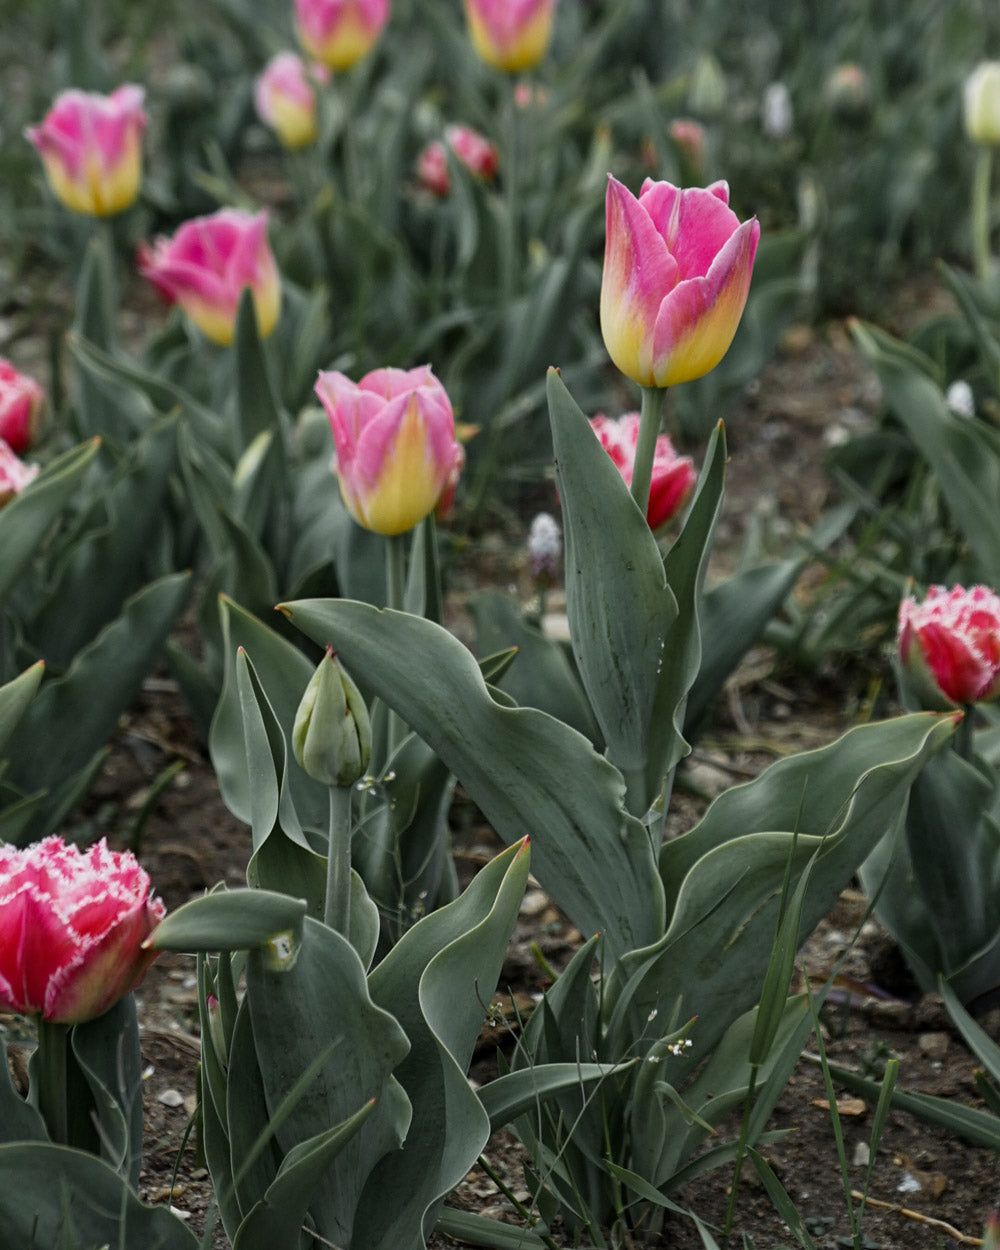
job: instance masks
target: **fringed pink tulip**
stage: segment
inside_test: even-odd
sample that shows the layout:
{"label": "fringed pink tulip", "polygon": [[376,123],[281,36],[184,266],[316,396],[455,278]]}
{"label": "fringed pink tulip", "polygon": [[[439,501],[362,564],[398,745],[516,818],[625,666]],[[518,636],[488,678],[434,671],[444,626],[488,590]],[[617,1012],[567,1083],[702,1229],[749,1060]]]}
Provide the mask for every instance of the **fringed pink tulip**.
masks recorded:
{"label": "fringed pink tulip", "polygon": [[139,269],[169,301],[179,303],[202,332],[213,342],[224,346],[232,343],[240,298],[245,287],[251,289],[260,335],[266,337],[274,328],[279,314],[281,293],[277,267],[267,239],[267,213],[263,211],[255,215],[240,210],[226,209],[183,224],[172,238],[159,238],[153,247],[140,250]]}
{"label": "fringed pink tulip", "polygon": [[0,359],[0,437],[12,451],[20,455],[36,441],[40,431],[42,414],[45,403],[45,394],[39,383],[29,376],[19,372],[8,360]]}
{"label": "fringed pink tulip", "polygon": [[40,154],[48,181],[57,198],[73,212],[102,217],[113,215],[129,207],[136,200],[141,184],[141,141],[146,122],[143,88],[126,84],[108,96],[76,90],[62,92],[41,124],[27,128],[25,134]]}
{"label": "fringed pink tulip", "polygon": [[601,297],[601,323],[605,344],[617,368],[644,387],[663,387],[697,379],[715,367],[726,353],[735,334],[747,297],[759,235],[759,224],[755,218],[741,224],[728,205],[728,184],[719,181],[706,189],[678,189],[669,183],[646,180],[638,198],[611,176],[606,199],[606,246]]}
{"label": "fringed pink tulip", "polygon": [[900,659],[917,692],[929,707],[964,705],[996,699],[1000,692],[1000,597],[986,586],[978,585],[968,589],[956,586],[949,590],[935,585],[930,587],[922,604],[911,597],[902,601],[899,611],[898,648]]}
{"label": "fringed pink tulip", "polygon": [[8,503],[28,485],[39,474],[39,466],[34,464],[30,465],[23,462],[1,437],[0,439],[0,508]]}
{"label": "fringed pink tulip", "polygon": [[54,836],[23,849],[0,845],[0,1008],[39,1017],[47,1022],[70,1025],[98,1017],[138,984],[156,953],[142,945],[166,912],[163,903],[150,897],[150,879],[130,852],[111,852],[103,840],[82,851]]}
{"label": "fringed pink tulip", "polygon": [[345,506],[352,517],[363,527],[386,536],[407,532],[431,513],[444,493],[453,488],[455,474],[461,467],[464,452],[456,440],[452,406],[445,390],[428,366],[408,370],[385,368],[368,373],[357,385],[338,371],[321,372],[315,389],[330,419],[336,451],[335,465]]}
{"label": "fringed pink tulip", "polygon": [[263,122],[275,132],[283,145],[292,150],[303,148],[315,142],[318,135],[316,93],[303,60],[295,53],[287,51],[278,54],[272,58],[255,82],[254,96],[257,113]]}
{"label": "fringed pink tulip", "polygon": [[444,142],[434,141],[426,145],[418,157],[416,173],[418,182],[426,189],[443,198],[449,194],[451,183],[445,145],[449,147],[474,177],[484,181],[491,181],[496,178],[499,162],[499,154],[496,146],[470,127],[462,125],[453,125],[446,128]]}
{"label": "fringed pink tulip", "polygon": [[557,0],[464,0],[469,36],[477,53],[485,63],[507,72],[520,72],[535,66],[545,55],[550,39]]}
{"label": "fringed pink tulip", "polygon": [[[665,525],[679,513],[690,496],[696,480],[692,458],[678,455],[667,435],[660,435],[656,440],[646,521],[654,532]],[[602,445],[618,468],[626,484],[631,487],[640,426],[640,414],[632,412],[615,421],[600,414],[592,419],[591,424]]]}
{"label": "fringed pink tulip", "polygon": [[346,70],[367,55],[378,39],[389,17],[389,0],[295,0],[295,26],[300,43],[309,56],[332,70]]}

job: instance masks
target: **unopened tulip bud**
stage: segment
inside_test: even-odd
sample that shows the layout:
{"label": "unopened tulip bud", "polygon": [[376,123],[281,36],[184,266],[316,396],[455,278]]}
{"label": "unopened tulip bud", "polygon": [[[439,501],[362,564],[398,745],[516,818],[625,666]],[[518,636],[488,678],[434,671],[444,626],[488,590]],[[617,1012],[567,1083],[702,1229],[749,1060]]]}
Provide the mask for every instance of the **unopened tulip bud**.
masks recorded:
{"label": "unopened tulip bud", "polygon": [[976,143],[985,146],[995,146],[1000,144],[1000,61],[990,61],[979,64],[966,81],[964,89],[964,118],[967,135]]}
{"label": "unopened tulip bud", "polygon": [[688,104],[692,112],[701,117],[711,118],[719,116],[725,107],[726,99],[726,80],[719,62],[710,54],[706,53],[699,57],[691,76],[688,97]]}
{"label": "unopened tulip bud", "polygon": [[292,745],[296,760],[310,777],[328,786],[347,787],[358,781],[367,771],[371,755],[371,727],[368,709],[356,685],[340,664],[329,647],[308,685],[297,710],[292,733]]}

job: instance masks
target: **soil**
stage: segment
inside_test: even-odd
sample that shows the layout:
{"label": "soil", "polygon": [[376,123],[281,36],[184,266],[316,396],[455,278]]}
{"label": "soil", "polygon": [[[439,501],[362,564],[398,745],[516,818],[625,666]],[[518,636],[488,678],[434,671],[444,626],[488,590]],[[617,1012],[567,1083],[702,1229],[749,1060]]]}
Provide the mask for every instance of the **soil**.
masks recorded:
{"label": "soil", "polygon": [[[840,435],[870,421],[878,400],[872,384],[838,323],[818,332],[798,328],[728,424],[731,461],[724,514],[717,540],[719,570],[733,560],[750,527],[764,519],[774,538],[786,542],[796,527],[812,524],[831,501],[832,488],[822,469],[822,450]],[[122,721],[110,760],[89,802],[81,834],[100,833],[134,843],[170,909],[220,880],[241,884],[248,855],[249,834],[220,801],[206,752],[170,679],[158,673]],[[697,816],[705,795],[757,772],[776,755],[829,742],[847,727],[853,695],[850,675],[798,673],[763,646],[753,651],[727,686],[710,733],[685,766],[670,824],[685,829]],[[995,1153],[943,1133],[906,1114],[892,1112],[880,1143],[862,1228],[862,1246],[913,1250],[979,1242],[989,1213],[1000,1204],[1000,1168]],[[916,995],[884,933],[870,920],[863,927],[845,968],[854,988],[824,1015],[823,1038],[832,1062],[873,1070],[892,1054],[901,1060],[899,1085],[976,1105],[975,1062],[934,998]],[[193,959],[164,954],[138,991],[147,1074],[143,1197],[151,1202],[169,1202],[199,1235],[211,1216],[211,1184],[189,1132],[198,1056],[196,993]],[[771,1126],[793,1131],[765,1152],[821,1249],[852,1245],[848,1210],[821,1073],[807,1052],[778,1104]],[[564,965],[580,937],[537,889],[530,890],[499,988],[524,1004],[542,985],[528,945],[536,941],[554,966]],[[800,975],[823,975],[853,935],[865,907],[859,893],[848,890],[802,954]],[[740,1185],[734,1229],[762,1250],[794,1242],[749,1167]],[[859,1191],[866,1175],[862,1154],[871,1133],[872,1106],[845,1101],[842,1110],[849,1187]],[[714,1171],[674,1197],[716,1228],[724,1221],[732,1172]],[[478,1167],[452,1196],[452,1203],[516,1224],[513,1208]],[[485,1154],[515,1192],[524,1190],[519,1154],[512,1139],[500,1134]],[[692,1224],[676,1218],[657,1235],[636,1235],[635,1244],[687,1250],[703,1244]],[[459,852],[467,863],[482,859],[498,845],[482,821],[465,819]],[[487,1079],[496,1045],[496,1032],[485,1027],[474,1075]],[[507,567],[490,573],[502,584],[518,584],[524,569],[512,554]],[[144,804],[158,778],[179,760],[182,767],[144,813]],[[213,1246],[229,1246],[220,1227]],[[435,1249],[455,1244],[439,1235]]]}

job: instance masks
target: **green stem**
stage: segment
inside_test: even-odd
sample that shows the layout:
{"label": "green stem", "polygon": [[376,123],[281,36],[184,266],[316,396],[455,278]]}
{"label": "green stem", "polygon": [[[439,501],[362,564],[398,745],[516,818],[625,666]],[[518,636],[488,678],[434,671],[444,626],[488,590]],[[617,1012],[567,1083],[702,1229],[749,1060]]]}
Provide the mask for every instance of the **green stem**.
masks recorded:
{"label": "green stem", "polygon": [[352,836],[352,802],[353,788],[349,786],[330,786],[327,869],[324,917],[325,923],[349,940],[350,936],[351,846]]}
{"label": "green stem", "polygon": [[[391,535],[386,538],[386,595],[387,607],[392,610],[403,611],[405,595],[406,547],[410,538],[409,534]],[[396,713],[390,709],[388,717],[387,734],[387,759],[391,758],[405,734],[405,727]]]}
{"label": "green stem", "polygon": [[[509,1201],[528,1227],[533,1226],[536,1222],[530,1211],[518,1200],[511,1189],[491,1165],[485,1155],[480,1154],[478,1161],[479,1165],[496,1187]],[[552,1238],[544,1234],[539,1234],[544,1244],[552,1250],[557,1250],[556,1244]]]}
{"label": "green stem", "polygon": [[653,387],[643,387],[638,444],[636,450],[631,483],[631,494],[642,511],[643,515],[647,514],[656,441],[659,434],[666,393],[665,388]]}
{"label": "green stem", "polygon": [[963,717],[956,729],[953,741],[956,753],[969,764],[974,763],[975,758],[974,745],[974,722],[976,709],[974,704],[965,704],[962,709]]}
{"label": "green stem", "polygon": [[992,175],[992,149],[987,146],[979,146],[974,171],[972,202],[972,237],[975,271],[980,281],[984,282],[989,278],[991,269],[990,232],[990,217],[989,206]]}
{"label": "green stem", "polygon": [[67,1071],[69,1025],[45,1022],[40,1018],[38,1022],[38,1045],[36,1059],[38,1074],[38,1105],[52,1141],[60,1145],[69,1145]]}
{"label": "green stem", "polygon": [[744,1103],[729,1200],[722,1235],[722,1246],[727,1247],[731,1233],[735,1215],[742,1166],[746,1155],[750,1121],[758,1070],[754,1065],[751,1069],[749,1083]]}

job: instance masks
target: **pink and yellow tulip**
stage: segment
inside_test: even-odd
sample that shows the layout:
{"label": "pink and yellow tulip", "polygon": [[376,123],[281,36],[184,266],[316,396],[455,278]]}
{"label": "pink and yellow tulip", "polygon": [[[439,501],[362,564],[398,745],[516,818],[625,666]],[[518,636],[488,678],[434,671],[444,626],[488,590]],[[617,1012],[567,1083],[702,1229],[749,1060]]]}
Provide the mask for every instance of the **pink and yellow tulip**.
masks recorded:
{"label": "pink and yellow tulip", "polygon": [[507,72],[519,72],[532,68],[544,57],[550,40],[556,4],[556,0],[464,0],[469,36],[477,53],[485,63]]}
{"label": "pink and yellow tulip", "polygon": [[611,176],[606,199],[606,246],[600,306],[602,331],[608,352],[619,369],[643,387],[664,387],[699,378],[716,366],[727,351],[739,324],[748,293],[760,228],[755,218],[741,224],[728,203],[728,184],[719,181],[707,188],[679,189],[669,183],[646,180],[638,198]]}
{"label": "pink and yellow tulip", "polygon": [[275,133],[286,148],[295,150],[315,143],[318,133],[316,91],[302,59],[295,52],[285,51],[274,56],[256,80],[254,91],[255,106],[260,119]]}
{"label": "pink and yellow tulip", "polygon": [[1000,596],[980,584],[968,589],[956,586],[949,590],[934,584],[920,604],[911,596],[900,604],[897,643],[901,664],[927,707],[939,708],[993,700],[1000,696]]}
{"label": "pink and yellow tulip", "polygon": [[[664,526],[678,514],[691,495],[696,479],[691,457],[677,455],[670,438],[664,434],[656,439],[647,509],[647,522],[654,532]],[[626,484],[631,487],[640,427],[640,413],[632,412],[615,421],[601,414],[591,419],[591,425],[603,446],[619,470]]]}
{"label": "pink and yellow tulip", "polygon": [[336,71],[348,69],[368,54],[378,39],[389,17],[389,0],[295,0],[295,25],[299,40],[309,57]]}
{"label": "pink and yellow tulip", "polygon": [[139,269],[169,301],[179,303],[202,332],[213,342],[225,346],[232,342],[240,298],[245,287],[251,290],[261,337],[270,334],[278,319],[281,294],[278,270],[267,240],[267,212],[252,214],[239,210],[225,209],[205,217],[194,219],[182,225],[172,238],[160,237],[153,247],[140,249]]}
{"label": "pink and yellow tulip", "polygon": [[445,492],[451,489],[465,457],[456,439],[452,407],[446,391],[427,365],[409,370],[386,368],[373,371],[356,384],[338,371],[321,372],[315,388],[330,419],[336,453],[335,468],[345,506],[354,520],[369,530],[389,536],[407,532],[431,513]]}
{"label": "pink and yellow tulip", "polygon": [[104,218],[128,208],[136,199],[141,185],[141,140],[146,123],[143,88],[126,84],[107,96],[75,90],[62,92],[41,124],[26,128],[25,135],[39,152],[48,182],[61,203],[74,212]]}
{"label": "pink and yellow tulip", "polygon": [[150,898],[150,879],[130,852],[111,852],[103,839],[83,851],[53,836],[24,849],[0,845],[0,1009],[38,1016],[49,1023],[74,1024],[98,1017],[139,983],[156,954],[142,945],[166,912],[162,901]]}
{"label": "pink and yellow tulip", "polygon": [[0,358],[0,437],[12,451],[21,456],[37,439],[41,425],[42,414],[45,403],[45,394],[39,383],[29,376],[20,372],[7,360]]}

